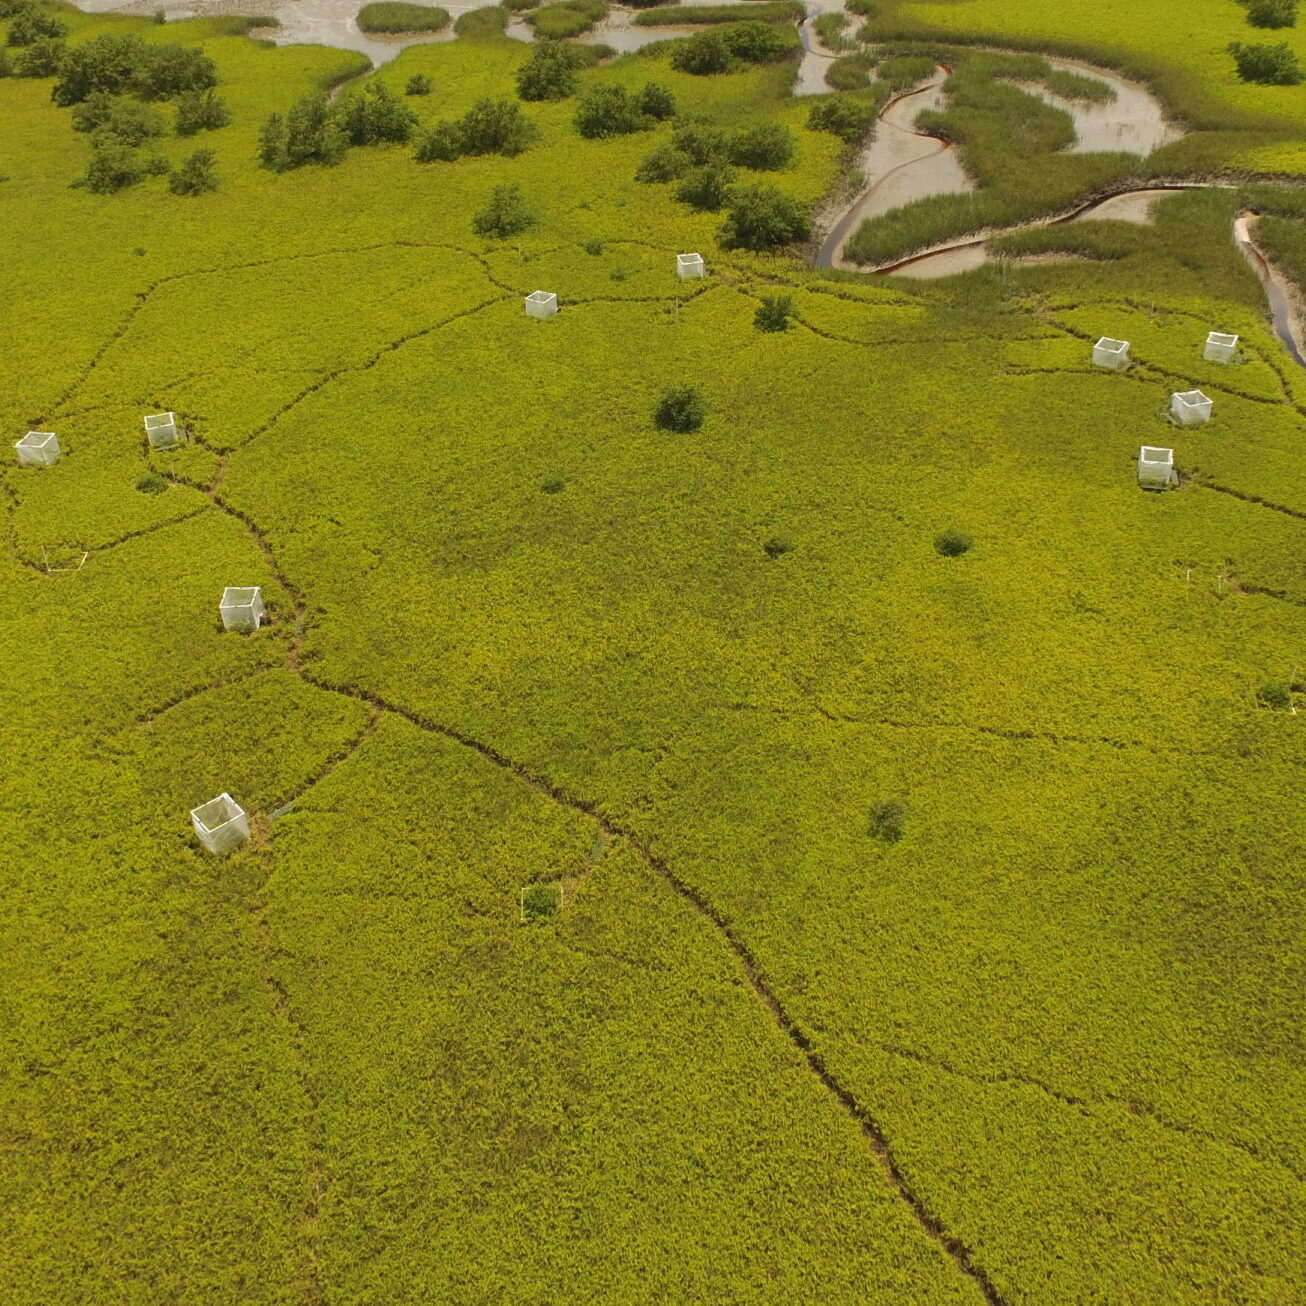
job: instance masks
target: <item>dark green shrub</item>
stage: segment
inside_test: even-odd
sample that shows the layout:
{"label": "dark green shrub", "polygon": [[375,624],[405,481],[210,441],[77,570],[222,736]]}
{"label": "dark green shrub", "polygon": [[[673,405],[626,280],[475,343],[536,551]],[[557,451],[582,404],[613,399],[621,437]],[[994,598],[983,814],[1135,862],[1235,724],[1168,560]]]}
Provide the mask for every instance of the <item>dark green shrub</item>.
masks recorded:
{"label": "dark green shrub", "polygon": [[175,125],[176,134],[180,136],[191,136],[201,131],[214,130],[230,125],[231,117],[227,105],[212,89],[184,93],[178,98]]}
{"label": "dark green shrub", "polygon": [[697,210],[715,212],[724,208],[729,198],[730,189],[735,179],[733,169],[722,164],[695,169],[687,174],[676,189],[675,198]]}
{"label": "dark green shrub", "polygon": [[155,10],[153,17],[153,22],[157,25],[166,25],[167,21],[167,14],[164,9],[160,8]]}
{"label": "dark green shrub", "polygon": [[131,147],[138,147],[148,139],[161,136],[166,132],[167,124],[162,114],[151,106],[135,101],[98,94],[74,108],[72,119],[74,130],[92,132],[95,143],[112,137]]}
{"label": "dark green shrub", "polygon": [[422,136],[415,152],[416,162],[425,163],[440,161],[453,161],[465,154],[462,128],[457,122],[445,120],[437,123]]}
{"label": "dark green shrub", "polygon": [[575,93],[578,85],[577,71],[582,61],[577,55],[576,47],[553,42],[536,45],[529,60],[517,71],[517,87],[520,98],[527,101],[545,101],[565,99]]}
{"label": "dark green shrub", "polygon": [[81,102],[97,91],[117,94],[130,91],[148,100],[168,99],[183,93],[206,90],[217,84],[216,63],[199,49],[174,45],[148,44],[133,34],[107,34],[67,50],[59,66],[59,79],[52,91],[52,100],[63,108]]}
{"label": "dark green shrub", "polygon": [[437,7],[402,2],[402,0],[377,0],[367,4],[359,11],[356,21],[360,30],[366,33],[392,34],[438,32],[449,26],[450,16],[446,10]]}
{"label": "dark green shrub", "polygon": [[148,472],[141,476],[135,486],[136,490],[144,494],[156,495],[167,490],[169,486],[168,480],[156,472]]}
{"label": "dark green shrub", "polygon": [[1235,42],[1226,47],[1234,59],[1238,76],[1242,81],[1268,85],[1295,85],[1302,82],[1304,75],[1296,57],[1286,42],[1277,45],[1261,44],[1246,44]]}
{"label": "dark green shrub", "polygon": [[764,551],[770,558],[777,558],[793,550],[793,544],[785,538],[776,536],[768,539],[763,546]]}
{"label": "dark green shrub", "polygon": [[215,155],[211,149],[200,149],[191,154],[169,178],[169,190],[176,195],[198,195],[215,190],[219,183],[214,167]]}
{"label": "dark green shrub", "polygon": [[876,15],[876,7],[875,0],[846,0],[845,8],[848,12],[869,18]]}
{"label": "dark green shrub", "polygon": [[60,69],[60,78],[52,90],[52,100],[65,108],[81,102],[97,91],[115,94],[131,89],[135,77],[145,58],[145,44],[140,37],[130,34],[111,34],[97,37],[68,51]]}
{"label": "dark green shrub", "polygon": [[672,67],[679,71],[695,75],[709,75],[728,72],[735,64],[721,30],[710,29],[698,33],[674,48],[671,59]]}
{"label": "dark green shrub", "polygon": [[509,99],[493,100],[484,98],[475,102],[459,122],[464,142],[464,153],[472,155],[498,154],[513,158],[527,149],[538,137],[538,128],[523,115],[519,104]]}
{"label": "dark green shrub", "polygon": [[812,105],[806,124],[809,130],[830,132],[849,144],[855,144],[865,136],[875,118],[876,109],[874,105],[849,95],[837,94],[822,98]]}
{"label": "dark green shrub", "polygon": [[582,247],[586,253],[592,256],[600,256],[603,252],[604,246],[602,241],[597,239],[589,239],[582,243]]}
{"label": "dark green shrub", "polygon": [[790,54],[800,47],[796,33],[790,28],[780,28],[768,23],[757,21],[744,21],[725,26],[720,29],[728,50],[735,58],[749,63],[770,62]]}
{"label": "dark green shrub", "polygon": [[418,122],[416,115],[382,82],[369,81],[361,92],[350,96],[338,105],[338,120],[351,145],[362,146],[377,143],[407,142]]}
{"label": "dark green shrub", "polygon": [[647,183],[660,183],[678,179],[686,175],[695,164],[689,155],[669,144],[664,144],[653,151],[642,160],[635,173],[636,180]]}
{"label": "dark green shrub", "polygon": [[1254,27],[1264,29],[1281,29],[1295,26],[1298,10],[1298,0],[1251,0],[1247,13],[1247,22]]}
{"label": "dark green shrub", "polygon": [[469,40],[486,39],[500,36],[504,33],[508,19],[508,11],[500,5],[496,4],[462,14],[454,21],[454,30],[458,37]]}
{"label": "dark green shrub", "polygon": [[946,557],[958,557],[969,551],[973,545],[972,537],[954,528],[950,528],[934,538],[934,547],[939,554]]}
{"label": "dark green shrub", "polygon": [[660,84],[649,82],[639,91],[636,97],[637,107],[642,114],[655,121],[664,121],[673,118],[676,112],[676,101],[671,91]]}
{"label": "dark green shrub", "polygon": [[9,47],[27,47],[41,39],[58,39],[67,35],[69,29],[48,9],[36,4],[30,4],[20,9],[11,21],[6,40]]}
{"label": "dark green shrub", "polygon": [[474,216],[472,225],[474,233],[480,236],[501,239],[507,239],[523,232],[535,224],[536,219],[520,192],[520,188],[514,184],[496,187],[486,208]]}
{"label": "dark green shrub", "polygon": [[1257,694],[1258,701],[1264,706],[1272,710],[1286,711],[1292,707],[1292,687],[1289,681],[1268,681],[1262,684]]}
{"label": "dark green shrub", "polygon": [[730,197],[728,214],[719,234],[719,242],[726,248],[742,248],[759,251],[779,248],[805,238],[810,234],[810,222],[806,211],[796,199],[773,186],[756,185],[735,188]]}
{"label": "dark green shrub", "polygon": [[549,494],[554,494],[562,492],[565,487],[565,482],[563,478],[559,477],[551,477],[545,479],[541,485],[542,492]]}
{"label": "dark green shrub", "polygon": [[704,166],[715,163],[726,163],[729,159],[729,143],[725,131],[709,122],[685,123],[673,132],[671,143],[673,147],[687,155],[695,166]]}
{"label": "dark green shrub", "polygon": [[55,38],[44,38],[19,51],[12,62],[12,72],[15,77],[34,78],[54,77],[60,72],[66,53],[65,41]]}
{"label": "dark green shrub", "polygon": [[96,92],[79,104],[74,106],[70,116],[73,130],[81,132],[91,132],[102,126],[108,121],[118,105],[126,102],[105,92]]}
{"label": "dark green shrub", "polygon": [[556,915],[561,906],[562,894],[561,886],[554,884],[531,884],[523,887],[521,894],[521,918],[528,923],[547,920]]}
{"label": "dark green shrub", "polygon": [[781,170],[792,162],[796,148],[795,138],[787,127],[778,123],[764,123],[739,131],[730,139],[729,150],[731,163],[755,170]]}
{"label": "dark green shrub", "polygon": [[0,78],[9,77],[13,72],[13,65],[8,51],[5,47],[0,47]]}
{"label": "dark green shrub", "polygon": [[906,806],[898,799],[882,799],[872,803],[868,815],[868,832],[871,837],[886,843],[897,843],[903,835],[906,815]]}
{"label": "dark green shrub", "polygon": [[168,172],[167,160],[156,157],[147,158],[118,138],[110,136],[94,143],[86,172],[78,183],[95,194],[112,194],[139,183],[147,176]]}
{"label": "dark green shrub", "polygon": [[348,139],[324,93],[315,93],[296,102],[283,119],[275,113],[267,119],[260,131],[259,158],[264,167],[279,171],[315,163],[331,166],[340,162],[348,148]]}
{"label": "dark green shrub", "polygon": [[578,104],[574,122],[580,135],[588,139],[602,139],[649,129],[652,124],[641,110],[637,97],[631,95],[621,86],[595,87],[582,96]]}
{"label": "dark green shrub", "polygon": [[708,412],[706,402],[695,388],[683,386],[673,386],[665,390],[656,407],[654,415],[655,424],[662,429],[679,433],[688,433],[699,430]]}
{"label": "dark green shrub", "polygon": [[434,87],[431,77],[419,73],[411,75],[405,87],[405,94],[409,96],[422,96],[429,95]]}
{"label": "dark green shrub", "polygon": [[793,301],[790,295],[763,296],[761,304],[755,312],[754,323],[757,329],[764,332],[781,332],[786,330],[793,311]]}
{"label": "dark green shrub", "polygon": [[146,100],[166,100],[184,93],[206,90],[217,84],[217,68],[213,60],[200,49],[169,44],[170,45],[146,45],[144,56],[132,80],[133,89]]}

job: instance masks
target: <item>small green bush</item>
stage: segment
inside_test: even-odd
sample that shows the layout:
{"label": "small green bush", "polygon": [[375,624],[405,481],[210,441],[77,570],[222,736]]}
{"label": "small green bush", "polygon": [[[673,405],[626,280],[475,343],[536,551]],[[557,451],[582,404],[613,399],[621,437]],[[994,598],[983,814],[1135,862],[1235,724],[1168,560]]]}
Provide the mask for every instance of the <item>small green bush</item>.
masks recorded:
{"label": "small green bush", "polygon": [[518,96],[525,101],[548,101],[565,99],[574,94],[578,85],[578,69],[582,62],[576,52],[576,47],[554,42],[546,42],[535,46],[530,59],[517,71]]}
{"label": "small green bush", "polygon": [[102,35],[65,51],[58,65],[59,79],[52,90],[52,100],[61,107],[70,107],[85,100],[96,91],[112,94],[134,93],[148,100],[169,99],[184,93],[209,89],[217,84],[216,63],[200,49],[170,44],[152,44],[131,33]]}
{"label": "small green bush", "polygon": [[792,543],[784,537],[775,536],[768,539],[763,545],[764,552],[771,558],[777,558],[792,551],[793,547]]}
{"label": "small green bush", "polygon": [[197,195],[213,191],[219,186],[219,180],[214,169],[215,154],[211,149],[200,149],[191,154],[177,170],[173,171],[169,179],[169,190],[176,195]]}
{"label": "small green bush", "polygon": [[168,480],[158,473],[152,472],[147,472],[136,482],[135,489],[140,492],[151,495],[157,495],[167,490],[169,486]]}
{"label": "small green bush", "polygon": [[717,30],[706,30],[675,46],[671,59],[672,67],[678,71],[701,76],[728,72],[735,66],[735,62],[721,32]]}
{"label": "small green bush", "polygon": [[728,137],[721,128],[709,122],[692,122],[681,125],[673,132],[671,143],[673,147],[687,155],[695,166],[704,166],[715,163],[725,163],[729,161],[730,150]]}
{"label": "small green bush", "polygon": [[1233,56],[1239,78],[1245,82],[1267,85],[1296,85],[1302,82],[1305,76],[1295,55],[1286,42],[1277,45],[1263,44],[1245,44],[1236,41],[1227,47],[1229,53]]}
{"label": "small green bush", "polygon": [[683,434],[694,432],[701,427],[708,411],[706,402],[698,391],[692,387],[682,386],[673,386],[664,391],[655,409],[654,417],[655,423],[661,429]]}
{"label": "small green bush", "polygon": [[693,159],[686,153],[669,144],[664,144],[645,157],[638,166],[635,175],[636,180],[647,183],[659,183],[672,181],[685,176],[694,165]]}
{"label": "small green bush", "polygon": [[378,0],[367,4],[359,11],[356,21],[360,31],[373,34],[394,34],[436,32],[444,30],[450,24],[450,15],[446,10],[436,7],[402,2],[398,0]]}
{"label": "small green bush", "polygon": [[562,492],[565,487],[565,482],[563,478],[559,477],[549,477],[544,480],[541,485],[541,492],[548,494],[556,494]]}
{"label": "small green bush", "polygon": [[592,256],[600,256],[603,252],[604,246],[602,241],[597,239],[589,239],[584,241],[582,247],[586,253]]}
{"label": "small green bush", "polygon": [[606,86],[590,89],[578,102],[574,123],[579,134],[588,139],[600,139],[652,129],[653,122],[641,109],[638,96],[632,95],[622,86]]}
{"label": "small green bush", "polygon": [[687,174],[676,189],[675,198],[698,211],[717,212],[726,206],[735,177],[733,169],[724,164],[695,169]]}
{"label": "small green bush", "polygon": [[401,143],[409,140],[418,122],[416,115],[382,82],[369,80],[362,90],[339,102],[337,112],[339,124],[353,146],[363,146],[379,143]]}
{"label": "small green bush", "polygon": [[972,537],[954,528],[950,528],[935,537],[934,546],[939,554],[946,557],[955,557],[963,555],[971,549],[973,545]]}
{"label": "small green bush", "polygon": [[868,815],[868,832],[871,837],[885,843],[897,843],[903,836],[906,814],[906,806],[898,799],[882,799],[872,803]]}
{"label": "small green bush", "polygon": [[1252,27],[1264,29],[1281,29],[1295,26],[1298,13],[1298,0],[1251,0],[1247,12],[1247,21]]}
{"label": "small green bush", "polygon": [[806,124],[809,130],[830,132],[848,144],[857,143],[865,136],[874,120],[876,111],[875,105],[847,94],[835,94],[821,98],[811,106]]}
{"label": "small green bush", "polygon": [[786,330],[793,311],[793,299],[790,295],[763,296],[761,304],[755,312],[754,323],[757,329],[764,332],[781,332]]}
{"label": "small green bush", "polygon": [[405,89],[405,94],[409,96],[425,96],[430,94],[433,88],[433,82],[431,77],[425,74],[417,73],[409,77]]}
{"label": "small green bush", "polygon": [[1260,686],[1257,695],[1258,700],[1263,706],[1272,710],[1285,711],[1290,709],[1292,705],[1292,687],[1289,681],[1267,681]]}
{"label": "small green bush", "polygon": [[340,163],[348,147],[349,141],[324,93],[319,92],[297,101],[283,118],[275,113],[265,121],[260,132],[259,158],[263,166],[278,172],[314,163],[330,166]]}
{"label": "small green bush", "polygon": [[736,188],[731,195],[727,217],[717,237],[724,248],[741,248],[759,251],[777,249],[808,237],[812,228],[804,207],[793,197],[773,186],[756,185]]}
{"label": "small green bush", "polygon": [[561,905],[562,891],[560,885],[536,883],[524,886],[521,892],[521,915],[524,921],[530,923],[548,920],[556,915]]}
{"label": "small green bush", "polygon": [[671,91],[661,84],[651,82],[645,84],[636,95],[636,100],[639,111],[648,118],[656,122],[667,121],[676,115],[676,101]]}
{"label": "small green bush", "polygon": [[64,40],[46,37],[19,51],[12,63],[13,76],[23,78],[43,78],[56,76],[62,67],[66,51]]}
{"label": "small green bush", "polygon": [[151,106],[97,92],[74,108],[71,117],[74,130],[93,133],[97,139],[116,138],[131,147],[138,147],[147,139],[161,136],[165,133],[167,124],[161,113]]}
{"label": "small green bush", "polygon": [[231,116],[226,104],[212,89],[184,93],[178,98],[175,125],[176,134],[180,136],[191,136],[201,131],[214,130],[230,125]]}
{"label": "small green bush", "polygon": [[415,157],[418,162],[451,161],[463,156],[480,156],[492,154],[514,157],[528,148],[539,136],[538,128],[522,114],[521,107],[516,101],[482,99],[475,102],[461,119],[436,123],[419,142]]}
{"label": "small green bush", "polygon": [[11,21],[6,39],[7,46],[19,48],[29,46],[42,39],[58,39],[67,35],[69,29],[48,8],[35,4],[30,4],[20,9]]}
{"label": "small green bush", "polygon": [[508,239],[525,231],[535,224],[536,219],[516,184],[499,186],[494,189],[487,207],[474,216],[472,226],[474,233],[479,236],[500,239]]}
{"label": "small green bush", "polygon": [[95,194],[113,194],[141,182],[148,176],[165,174],[170,169],[166,159],[159,157],[147,157],[118,138],[109,136],[94,143],[87,169],[79,184]]}
{"label": "small green bush", "polygon": [[796,150],[796,141],[791,131],[783,124],[771,122],[740,130],[729,140],[729,160],[738,166],[760,171],[773,171],[785,168],[792,163]]}

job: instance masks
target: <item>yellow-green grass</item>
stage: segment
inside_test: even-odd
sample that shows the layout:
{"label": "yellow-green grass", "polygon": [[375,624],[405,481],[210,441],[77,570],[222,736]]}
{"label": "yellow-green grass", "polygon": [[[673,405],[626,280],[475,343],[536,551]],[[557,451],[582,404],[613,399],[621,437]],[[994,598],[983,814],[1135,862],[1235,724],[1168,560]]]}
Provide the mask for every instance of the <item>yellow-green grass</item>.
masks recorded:
{"label": "yellow-green grass", "polygon": [[[13,438],[39,420],[69,449],[52,470],[7,470],[0,620],[3,752],[0,1075],[0,1295],[18,1302],[941,1302],[982,1302],[975,1276],[921,1223],[876,1150],[754,989],[760,981],[891,1148],[899,1181],[1007,1304],[1285,1302],[1304,1296],[1300,716],[1258,707],[1256,690],[1306,660],[1305,388],[1264,323],[1257,283],[1229,243],[1227,201],[1169,201],[1156,233],[1115,261],[988,270],[954,285],[820,282],[794,258],[722,254],[715,227],[632,173],[670,129],[587,143],[570,126],[575,101],[525,106],[542,139],[522,156],[419,166],[404,146],[350,151],[341,167],[269,174],[253,162],[262,117],[357,66],[340,51],[261,48],[203,26],[97,19],[81,27],[203,39],[219,62],[233,125],[208,136],[225,182],[214,195],[182,200],[152,182],[109,198],[69,189],[88,152],[43,83],[0,80],[0,117],[21,127],[3,163],[0,407]],[[787,123],[800,139],[797,167],[765,178],[812,203],[834,180],[839,145],[781,93],[788,68],[691,79],[654,57],[581,72],[582,85],[667,83],[685,111]],[[525,46],[494,40],[411,48],[377,75],[398,90],[417,71],[435,83],[415,109],[429,123],[511,90]],[[187,809],[227,788],[255,814],[253,846],[216,862],[190,840]],[[517,182],[540,225],[507,246],[473,238],[470,219],[496,185]],[[217,629],[223,585],[263,584],[273,623],[248,639]],[[650,412],[665,385],[699,387],[711,410],[695,435],[656,431]],[[1167,496],[1139,492],[1132,467],[1139,443],[1173,444],[1189,483]],[[140,417],[174,408],[198,440],[177,454],[144,454]],[[1179,432],[1163,419],[1169,392],[1196,384],[1216,400],[1210,427]],[[562,883],[564,908],[549,924],[520,924],[522,885]],[[1097,334],[1132,339],[1136,368],[1114,377],[1087,364]],[[1209,328],[1240,332],[1249,361],[1224,369],[1199,358]],[[761,294],[791,293],[797,320],[784,334],[754,330]],[[872,839],[867,814],[884,797],[906,804],[901,841]],[[90,550],[79,572],[41,575],[44,544]],[[527,320],[520,297],[540,287],[560,295],[558,318]],[[696,248],[708,259],[706,283],[677,281],[674,254]],[[974,537],[971,553],[944,559],[932,539],[951,526]],[[173,478],[162,495],[134,488],[151,466]]]}

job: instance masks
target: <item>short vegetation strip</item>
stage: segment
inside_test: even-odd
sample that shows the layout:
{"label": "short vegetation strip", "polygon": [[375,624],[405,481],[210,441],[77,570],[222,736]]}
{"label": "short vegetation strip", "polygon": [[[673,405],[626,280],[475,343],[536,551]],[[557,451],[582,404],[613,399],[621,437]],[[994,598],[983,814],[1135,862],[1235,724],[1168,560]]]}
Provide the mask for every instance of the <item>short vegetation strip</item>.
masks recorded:
{"label": "short vegetation strip", "polygon": [[397,0],[378,0],[365,6],[358,12],[357,22],[361,31],[371,34],[400,34],[437,32],[445,30],[451,22],[450,14],[444,8],[401,2]]}

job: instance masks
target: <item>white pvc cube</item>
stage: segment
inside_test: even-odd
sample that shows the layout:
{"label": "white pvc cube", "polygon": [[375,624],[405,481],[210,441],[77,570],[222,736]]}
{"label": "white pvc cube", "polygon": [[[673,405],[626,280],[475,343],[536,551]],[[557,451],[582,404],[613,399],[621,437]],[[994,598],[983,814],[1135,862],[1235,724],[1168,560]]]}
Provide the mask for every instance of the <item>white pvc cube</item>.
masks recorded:
{"label": "white pvc cube", "polygon": [[19,464],[23,466],[50,466],[60,458],[61,451],[56,435],[51,432],[29,431],[22,439],[15,444]]}
{"label": "white pvc cube", "polygon": [[1213,404],[1201,391],[1195,391],[1173,393],[1170,410],[1171,415],[1179,424],[1184,426],[1202,423],[1210,420]]}
{"label": "white pvc cube", "polygon": [[1140,448],[1137,466],[1138,481],[1140,485],[1149,488],[1166,488],[1176,482],[1173,449],[1144,446]]}
{"label": "white pvc cube", "polygon": [[1239,335],[1212,331],[1208,335],[1203,353],[1203,360],[1220,363],[1228,363],[1233,361],[1239,341]]}
{"label": "white pvc cube", "polygon": [[677,254],[677,273],[680,279],[691,279],[705,277],[706,273],[704,260],[699,253]]}
{"label": "white pvc cube", "polygon": [[547,319],[559,312],[556,294],[537,290],[525,298],[525,311],[527,315],[540,319]]}
{"label": "white pvc cube", "polygon": [[1093,363],[1098,366],[1115,370],[1122,370],[1129,365],[1129,342],[1103,337],[1096,342],[1093,348]]}
{"label": "white pvc cube", "polygon": [[249,838],[249,829],[247,816],[244,809],[226,792],[191,811],[192,824],[197,837],[201,843],[211,854],[222,855],[233,851]]}
{"label": "white pvc cube", "polygon": [[255,631],[259,628],[264,610],[260,586],[248,587],[225,587],[220,604],[220,612],[224,630]]}
{"label": "white pvc cube", "polygon": [[144,423],[148,441],[153,449],[168,449],[184,441],[184,431],[177,426],[173,412],[145,416]]}

